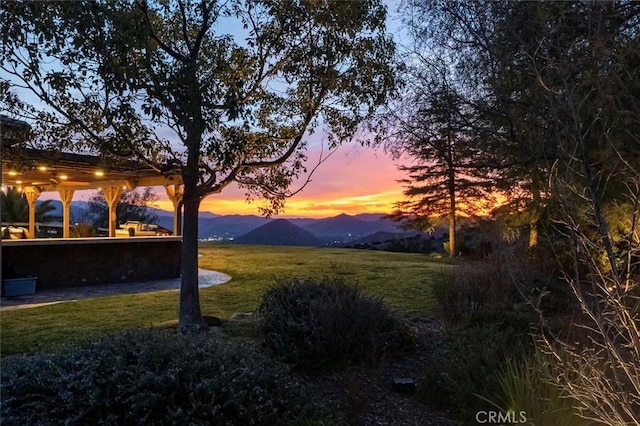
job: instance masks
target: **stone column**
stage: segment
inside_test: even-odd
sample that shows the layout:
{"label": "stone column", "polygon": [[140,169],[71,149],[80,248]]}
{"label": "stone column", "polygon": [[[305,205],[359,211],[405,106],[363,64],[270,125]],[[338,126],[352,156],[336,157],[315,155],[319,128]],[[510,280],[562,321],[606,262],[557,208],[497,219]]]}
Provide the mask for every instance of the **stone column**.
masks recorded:
{"label": "stone column", "polygon": [[31,239],[35,239],[36,237],[35,219],[36,207],[36,203],[41,191],[39,188],[30,186],[25,188],[24,191],[28,203],[29,209],[29,234],[27,237]]}
{"label": "stone column", "polygon": [[182,220],[181,213],[183,197],[184,189],[184,185],[165,185],[165,189],[169,199],[171,200],[174,208],[173,215],[173,235],[178,236],[182,234],[181,228]]}
{"label": "stone column", "polygon": [[109,227],[109,237],[115,237],[115,230],[117,226],[116,220],[116,208],[120,198],[122,191],[121,187],[112,187],[110,188],[104,188],[103,191],[104,196],[109,208],[109,221],[108,219]]}
{"label": "stone column", "polygon": [[72,201],[74,193],[74,190],[68,189],[58,189],[59,194],[63,207],[63,238],[70,238],[70,205]]}

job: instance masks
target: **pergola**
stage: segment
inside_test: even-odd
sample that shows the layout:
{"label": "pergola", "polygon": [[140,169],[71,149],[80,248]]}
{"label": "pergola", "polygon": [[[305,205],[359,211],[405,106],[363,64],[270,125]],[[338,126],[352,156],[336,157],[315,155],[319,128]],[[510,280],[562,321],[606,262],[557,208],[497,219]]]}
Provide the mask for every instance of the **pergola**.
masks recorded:
{"label": "pergola", "polygon": [[35,219],[36,201],[43,192],[58,192],[63,206],[63,238],[70,238],[70,206],[75,192],[81,190],[102,190],[109,207],[109,237],[115,237],[116,221],[116,207],[121,195],[122,190],[148,186],[163,186],[174,207],[174,235],[180,235],[180,223],[183,189],[181,176],[175,172],[161,172],[135,161],[115,161],[102,157],[80,154],[23,148],[17,147],[14,139],[17,132],[30,128],[27,123],[0,116],[0,126],[3,149],[1,161],[3,186],[20,188],[25,195],[29,206],[29,238],[35,238]]}

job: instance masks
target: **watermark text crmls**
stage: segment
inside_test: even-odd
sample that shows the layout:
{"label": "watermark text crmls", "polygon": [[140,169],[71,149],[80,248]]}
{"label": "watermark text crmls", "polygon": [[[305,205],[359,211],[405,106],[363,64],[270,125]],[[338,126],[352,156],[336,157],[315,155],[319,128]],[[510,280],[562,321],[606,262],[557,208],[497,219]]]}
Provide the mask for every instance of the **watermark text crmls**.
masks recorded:
{"label": "watermark text crmls", "polygon": [[517,412],[513,411],[506,412],[496,411],[479,411],[476,413],[475,420],[480,424],[523,424],[527,422],[526,412],[524,411]]}

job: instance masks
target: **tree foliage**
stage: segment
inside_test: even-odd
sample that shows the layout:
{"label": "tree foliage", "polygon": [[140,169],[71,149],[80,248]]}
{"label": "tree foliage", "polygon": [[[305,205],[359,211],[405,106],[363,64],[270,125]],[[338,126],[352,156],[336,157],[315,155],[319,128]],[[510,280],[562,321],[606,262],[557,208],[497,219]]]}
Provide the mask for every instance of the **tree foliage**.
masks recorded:
{"label": "tree foliage", "polygon": [[[386,10],[380,0],[357,1],[187,0],[164,1],[130,0],[44,3],[36,1],[2,3],[2,69],[9,77],[2,85],[3,108],[20,116],[34,119],[38,145],[78,151],[86,150],[139,161],[164,173],[180,173],[184,183],[184,217],[180,329],[197,328],[202,324],[197,291],[197,210],[202,197],[219,192],[234,181],[247,190],[247,197],[266,197],[270,202],[265,212],[281,210],[290,183],[303,171],[308,133],[321,124],[328,132],[331,145],[350,139],[362,121],[386,100],[395,82],[390,63],[395,48],[385,29]],[[48,107],[29,105],[15,94],[26,89]]]}
{"label": "tree foliage", "polygon": [[409,166],[399,166],[400,170],[408,172],[409,178],[401,181],[406,185],[405,195],[408,199],[398,203],[391,217],[403,221],[405,226],[423,228],[425,218],[435,223],[445,219],[449,226],[449,251],[452,256],[456,254],[456,219],[462,214],[472,215],[491,198],[488,189],[490,185],[485,169],[477,166],[473,141],[450,114],[456,112],[456,107],[451,105],[457,101],[450,93],[431,93],[433,101],[426,104],[421,105],[408,120],[403,122],[397,135],[397,149],[410,156],[417,163]]}
{"label": "tree foliage", "polygon": [[391,217],[403,222],[403,226],[417,228],[424,231],[443,220],[449,224],[449,253],[453,256],[456,252],[456,223],[459,215],[472,215],[492,204],[493,198],[490,193],[492,169],[491,163],[484,159],[475,128],[478,114],[461,91],[455,75],[450,69],[452,65],[445,55],[440,55],[441,47],[424,44],[419,32],[413,31],[416,42],[405,54],[403,61],[404,77],[404,95],[395,103],[391,105],[386,115],[387,123],[393,130],[387,142],[387,148],[397,156],[408,156],[414,164],[398,168],[408,173],[408,178],[404,179],[406,200],[397,203]]}
{"label": "tree foliage", "polygon": [[451,61],[459,90],[481,118],[474,129],[484,160],[495,162],[497,173],[496,184],[511,194],[518,194],[518,212],[526,214],[533,225],[550,205],[555,206],[548,225],[573,262],[570,269],[564,268],[564,277],[583,315],[585,342],[576,342],[557,335],[540,335],[539,347],[544,351],[551,353],[556,362],[548,379],[580,403],[583,417],[605,424],[638,424],[639,367],[640,335],[638,328],[638,258],[640,135],[640,4],[628,1],[604,2],[503,2],[475,1],[468,4],[436,0],[408,3],[412,16],[426,17],[423,21],[415,19],[420,34],[442,47]]}
{"label": "tree foliage", "polygon": [[[426,2],[412,1],[405,3],[404,17],[411,30],[416,49],[422,52],[435,52],[437,57],[446,58],[452,82],[477,117],[472,126],[475,142],[484,162],[494,164],[494,184],[508,194],[509,205],[502,207],[512,216],[511,223],[528,224],[532,231],[531,242],[535,243],[538,221],[557,215],[557,203],[549,179],[553,168],[584,183],[588,174],[600,175],[597,186],[588,190],[612,201],[620,190],[621,179],[605,180],[606,172],[625,173],[638,166],[640,142],[637,137],[638,85],[638,5],[632,2],[561,2],[540,4],[535,2],[495,2],[475,1],[468,4],[435,0]],[[630,161],[630,169],[620,158]],[[521,215],[519,219],[513,220],[514,213]]]}
{"label": "tree foliage", "polygon": [[[4,223],[29,223],[29,205],[22,191],[16,187],[10,187],[5,191],[0,191],[0,201],[1,221]],[[53,221],[60,218],[51,214],[51,212],[56,210],[55,206],[51,206],[52,200],[44,200],[36,205],[35,220],[38,223],[44,223]]]}
{"label": "tree foliage", "polygon": [[[127,221],[140,221],[146,223],[156,223],[158,220],[158,216],[154,211],[150,209],[159,198],[151,186],[143,189],[126,190],[122,192],[121,196],[116,208],[116,217],[117,223],[123,223]],[[104,228],[108,227],[108,218],[109,212],[108,205],[103,193],[100,191],[93,196],[89,200],[88,214],[94,226]]]}

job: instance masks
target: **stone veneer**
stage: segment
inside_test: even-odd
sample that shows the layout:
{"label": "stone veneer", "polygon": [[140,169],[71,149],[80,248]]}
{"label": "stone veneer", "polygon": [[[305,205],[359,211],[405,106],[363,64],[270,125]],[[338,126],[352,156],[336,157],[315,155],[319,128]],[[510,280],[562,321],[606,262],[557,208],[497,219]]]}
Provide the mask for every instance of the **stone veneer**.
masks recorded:
{"label": "stone veneer", "polygon": [[2,279],[30,277],[37,277],[36,290],[82,286],[86,285],[176,278],[180,276],[181,268],[181,252],[182,242],[181,237],[133,237],[129,238],[85,238],[63,239],[7,240],[1,241]]}

